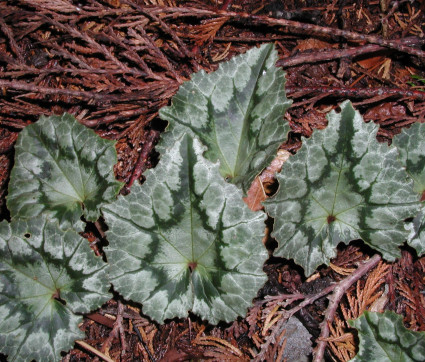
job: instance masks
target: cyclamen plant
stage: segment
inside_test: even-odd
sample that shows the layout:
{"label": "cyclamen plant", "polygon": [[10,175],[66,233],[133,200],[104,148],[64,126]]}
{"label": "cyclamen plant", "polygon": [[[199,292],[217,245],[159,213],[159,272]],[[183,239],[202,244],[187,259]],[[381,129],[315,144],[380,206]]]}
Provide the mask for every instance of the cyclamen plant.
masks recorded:
{"label": "cyclamen plant", "polygon": [[[102,139],[68,115],[45,117],[21,131],[15,149],[15,165],[12,171],[7,202],[13,220],[0,223],[0,351],[13,360],[54,360],[60,358],[60,352],[71,348],[74,340],[84,337],[78,326],[83,314],[99,307],[110,298],[109,283],[126,299],[142,304],[143,312],[160,323],[169,318],[184,317],[191,311],[211,323],[228,322],[244,314],[266,279],[262,267],[269,255],[262,243],[267,213],[275,219],[273,235],[279,243],[274,255],[294,259],[310,276],[320,264],[328,264],[338,243],[361,239],[390,261],[400,256],[399,246],[406,240],[422,255],[424,249],[425,125],[416,124],[396,138],[392,147],[376,142],[377,125],[365,123],[348,101],[340,105],[341,111],[329,114],[329,127],[304,140],[302,148],[286,162],[277,177],[280,187],[275,196],[265,202],[266,213],[252,211],[241,201],[252,181],[270,163],[290,128],[283,117],[291,102],[286,98],[284,72],[276,67],[277,53],[269,43],[223,63],[214,73],[199,72],[181,86],[170,106],[162,109],[159,115],[170,123],[157,148],[161,156],[158,166],[146,172],[145,184],[133,184],[129,196],[117,196],[122,185],[112,177],[116,154],[113,142]],[[399,353],[413,360],[425,360],[425,334],[407,331],[395,315],[367,314],[353,325],[361,332],[359,360],[372,356],[378,342],[384,351],[395,346],[379,342],[382,338],[400,346]],[[84,221],[95,222],[101,215],[108,226],[106,254],[107,264],[94,255],[85,240],[77,234],[84,229]],[[397,325],[394,335],[381,326]]]}

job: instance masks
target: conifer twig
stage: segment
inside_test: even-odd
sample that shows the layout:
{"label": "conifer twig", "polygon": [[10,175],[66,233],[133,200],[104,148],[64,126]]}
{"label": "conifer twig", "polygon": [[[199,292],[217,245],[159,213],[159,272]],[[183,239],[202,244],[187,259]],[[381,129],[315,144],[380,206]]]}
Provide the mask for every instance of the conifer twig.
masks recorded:
{"label": "conifer twig", "polygon": [[329,296],[330,302],[325,314],[325,320],[322,322],[321,333],[318,340],[318,345],[314,353],[314,362],[322,362],[327,342],[326,340],[329,336],[329,326],[333,320],[338,306],[341,299],[347,290],[358,280],[377,265],[381,260],[381,256],[377,254],[362,264],[349,276],[341,281],[335,286],[334,291],[330,298]]}

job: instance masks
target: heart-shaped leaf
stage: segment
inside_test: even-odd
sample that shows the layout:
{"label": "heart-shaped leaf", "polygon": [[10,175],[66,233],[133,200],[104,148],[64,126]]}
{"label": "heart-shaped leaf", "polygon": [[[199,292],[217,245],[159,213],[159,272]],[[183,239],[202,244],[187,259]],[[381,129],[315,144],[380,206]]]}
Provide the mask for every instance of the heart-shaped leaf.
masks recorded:
{"label": "heart-shaped leaf", "polygon": [[15,164],[11,174],[7,204],[12,216],[16,218],[31,218],[45,212],[59,220],[61,227],[68,227],[72,225],[82,228],[80,218],[82,214],[89,221],[96,221],[100,214],[99,208],[102,203],[114,200],[122,184],[114,179],[113,167],[117,160],[116,152],[114,146],[115,142],[103,139],[98,136],[91,130],[82,125],[72,116],[68,114],[60,116],[41,117],[39,121],[26,127],[19,136],[15,148]]}
{"label": "heart-shaped leaf", "polygon": [[408,129],[404,129],[401,134],[394,137],[393,143],[399,150],[401,162],[405,165],[407,172],[414,181],[414,190],[421,196],[422,206],[422,210],[408,226],[411,232],[408,239],[408,244],[415,248],[419,256],[425,253],[425,123],[416,123]]}
{"label": "heart-shaped leaf", "polygon": [[216,72],[207,74],[203,71],[193,75],[191,81],[184,83],[173,98],[171,106],[160,109],[160,117],[170,122],[167,131],[178,138],[182,133],[191,132],[198,137],[207,148],[205,157],[213,162],[220,161],[220,173],[231,182],[239,186],[246,193],[254,178],[271,162],[280,144],[285,140],[289,127],[283,117],[285,112],[291,103],[285,96],[285,73],[275,66],[278,54],[271,43],[258,48],[254,48],[221,64]]}
{"label": "heart-shaped leaf", "polygon": [[383,313],[377,313],[365,311],[359,318],[353,321],[349,321],[349,324],[357,329],[360,341],[358,354],[350,361],[355,362],[383,362],[394,361],[401,362],[414,361],[421,362],[425,361],[425,332],[417,332],[411,331],[404,327],[402,316],[390,311],[386,311]]}
{"label": "heart-shaped leaf", "polygon": [[413,191],[413,183],[398,160],[397,149],[377,142],[376,138],[377,126],[373,123],[365,124],[358,112],[354,110],[350,102],[343,102],[340,113],[332,112],[328,115],[329,123],[326,129],[314,132],[310,139],[304,139],[302,148],[284,164],[281,173],[277,175],[280,186],[276,195],[264,203],[267,212],[275,218],[273,235],[279,243],[274,255],[293,259],[305,269],[308,276],[322,263],[327,263],[336,253],[335,249],[339,242],[347,243],[356,239],[360,239],[381,253],[388,260],[393,260],[401,255],[398,248],[407,238],[404,222],[406,218],[413,217],[418,213],[420,206],[418,195]]}
{"label": "heart-shaped leaf", "polygon": [[73,346],[75,339],[84,338],[84,333],[79,330],[78,325],[82,320],[80,313],[86,313],[99,307],[112,296],[108,293],[109,284],[105,270],[106,264],[99,258],[95,257],[87,241],[72,230],[62,231],[58,226],[56,221],[52,222],[42,216],[28,221],[16,220],[9,224],[5,222],[0,223],[0,351],[8,356],[10,361],[30,361],[34,359],[41,361],[52,361],[60,359],[60,352],[68,350]]}
{"label": "heart-shaped leaf", "polygon": [[214,324],[222,320],[230,321],[244,314],[258,290],[267,280],[262,268],[268,254],[261,241],[264,233],[265,214],[252,212],[242,201],[242,193],[236,186],[226,183],[219,174],[218,165],[211,163],[202,156],[204,150],[199,141],[184,134],[162,157],[156,168],[146,173],[146,181],[142,186],[134,184],[129,195],[103,207],[102,211],[109,228],[107,233],[109,245],[105,250],[109,264],[110,277],[115,289],[127,299],[143,304],[143,312],[161,323],[168,318],[187,316],[189,310]]}

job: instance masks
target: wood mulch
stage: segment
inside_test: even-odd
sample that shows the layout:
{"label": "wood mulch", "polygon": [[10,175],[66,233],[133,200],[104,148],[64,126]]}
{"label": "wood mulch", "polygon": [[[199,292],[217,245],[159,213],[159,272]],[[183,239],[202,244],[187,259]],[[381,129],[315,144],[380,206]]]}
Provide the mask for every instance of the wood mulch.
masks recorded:
{"label": "wood mulch", "polygon": [[[381,0],[366,1],[336,0],[243,1],[111,0],[0,0],[0,205],[3,220],[9,218],[5,203],[9,174],[13,164],[14,144],[19,133],[25,126],[36,121],[40,115],[71,113],[83,124],[95,130],[100,136],[117,141],[118,163],[115,168],[116,177],[129,185],[143,178],[143,171],[155,166],[159,155],[153,150],[166,124],[158,118],[158,109],[168,104],[180,86],[194,72],[215,70],[219,63],[262,43],[274,42],[279,53],[278,65],[287,72],[287,95],[295,101],[285,116],[292,129],[282,149],[294,154],[301,144],[301,136],[310,137],[313,130],[326,127],[325,114],[349,97],[365,119],[379,124],[378,141],[387,142],[405,126],[425,120],[424,23],[425,1]],[[289,357],[289,339],[284,322],[285,318],[294,313],[310,333],[316,359],[347,361],[355,355],[358,341],[354,331],[348,327],[347,320],[358,316],[365,309],[378,311],[389,309],[403,315],[406,327],[416,331],[425,331],[425,257],[418,258],[410,247],[403,247],[401,259],[393,263],[382,262],[360,241],[339,247],[337,257],[307,280],[302,270],[290,261],[271,257],[264,267],[269,279],[245,317],[230,324],[209,325],[193,315],[158,325],[142,314],[140,306],[125,302],[117,295],[99,310],[85,317],[81,329],[86,332],[86,340],[76,342],[74,349],[64,355],[63,361],[113,360],[118,361],[183,361],[193,359],[274,361]],[[345,290],[333,304],[327,300],[336,284]],[[94,228],[85,234],[93,242],[103,238]],[[264,177],[263,181],[273,190],[271,177]]]}

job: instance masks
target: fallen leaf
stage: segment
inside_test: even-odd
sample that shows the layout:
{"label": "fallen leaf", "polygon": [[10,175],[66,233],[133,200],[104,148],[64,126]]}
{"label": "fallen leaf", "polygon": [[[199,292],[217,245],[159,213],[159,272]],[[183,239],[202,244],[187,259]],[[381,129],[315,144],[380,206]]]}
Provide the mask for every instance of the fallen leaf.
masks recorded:
{"label": "fallen leaf", "polygon": [[280,171],[284,162],[288,159],[291,154],[288,151],[280,149],[277,154],[275,158],[267,168],[258,176],[254,180],[250,188],[247,193],[247,196],[243,199],[248,206],[252,211],[258,211],[263,209],[262,202],[267,199],[267,195],[266,184],[270,184],[275,182],[275,174]]}

